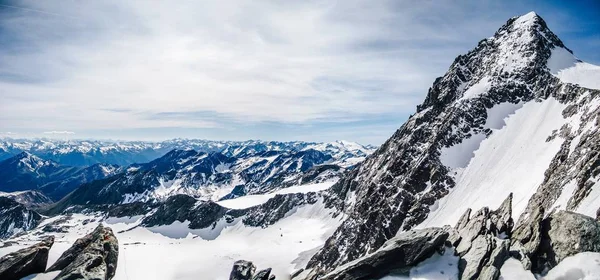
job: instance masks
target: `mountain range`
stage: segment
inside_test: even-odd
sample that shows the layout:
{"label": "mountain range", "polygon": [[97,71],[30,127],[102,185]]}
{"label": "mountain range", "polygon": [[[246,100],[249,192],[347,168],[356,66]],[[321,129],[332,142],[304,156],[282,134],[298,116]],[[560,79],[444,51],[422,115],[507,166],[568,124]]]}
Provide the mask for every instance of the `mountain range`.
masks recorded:
{"label": "mountain range", "polygon": [[[378,149],[342,142],[326,144],[307,143],[243,142],[247,145],[220,143],[196,149],[179,146],[146,163],[126,164],[121,173],[82,184],[56,203],[38,210],[51,217],[42,220],[21,206],[8,223],[24,225],[4,235],[15,247],[29,245],[40,236],[51,234],[58,240],[71,243],[100,224],[110,225],[124,250],[120,250],[114,279],[228,279],[271,279],[269,275],[297,280],[337,279],[467,279],[471,280],[526,279],[600,279],[600,102],[600,68],[577,59],[540,16],[533,12],[509,19],[493,36],[482,40],[470,51],[457,57],[443,76],[436,78],[416,112]],[[53,163],[32,164],[31,154],[3,161],[16,164],[35,174],[55,168]],[[36,175],[25,176],[16,172],[24,182],[35,182]],[[255,273],[255,264],[269,269]],[[28,145],[30,154],[38,150]]]}

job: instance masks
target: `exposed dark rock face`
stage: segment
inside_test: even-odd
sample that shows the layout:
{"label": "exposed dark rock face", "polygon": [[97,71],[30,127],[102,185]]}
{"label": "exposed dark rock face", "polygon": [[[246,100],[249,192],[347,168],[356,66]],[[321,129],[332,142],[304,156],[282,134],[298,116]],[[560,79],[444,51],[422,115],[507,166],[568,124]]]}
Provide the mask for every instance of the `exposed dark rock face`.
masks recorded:
{"label": "exposed dark rock face", "polygon": [[7,280],[17,280],[29,275],[37,273],[41,273],[45,271],[47,265],[48,253],[54,242],[54,236],[48,236],[39,243],[6,255],[0,258],[0,279]]}
{"label": "exposed dark rock face", "polygon": [[0,197],[0,239],[6,239],[18,233],[30,230],[36,227],[42,219],[42,216],[36,212],[28,209],[23,205],[10,198],[4,197]]}
{"label": "exposed dark rock face", "polygon": [[[374,153],[331,188],[330,204],[344,210],[348,217],[327,241],[325,246],[308,261],[307,269],[317,271],[316,277],[324,275],[339,266],[374,252],[400,231],[408,230],[424,221],[437,201],[448,194],[456,184],[450,167],[441,162],[441,149],[459,144],[477,134],[488,137],[494,132],[485,126],[489,109],[498,104],[535,102],[550,98],[567,105],[562,116],[582,115],[582,123],[597,121],[598,106],[588,106],[591,100],[600,96],[600,91],[562,82],[550,73],[547,62],[555,48],[562,48],[570,52],[539,16],[530,14],[524,17],[512,18],[490,38],[480,41],[477,47],[468,53],[457,57],[446,74],[435,80],[424,101],[413,115]],[[535,205],[548,209],[556,200],[566,182],[575,179],[578,186],[566,209],[572,209],[589,194],[595,177],[600,173],[600,156],[598,146],[600,132],[584,132],[582,124],[577,132],[566,127],[551,137],[564,139],[563,147],[555,157],[538,192],[531,200],[524,217],[535,219]],[[470,219],[474,222],[467,223],[469,213],[465,213],[457,228],[467,228],[449,236],[451,241],[457,243],[459,254],[467,255],[474,241],[486,248],[482,257],[504,259],[508,244],[495,238],[510,238],[514,220],[505,214],[512,212],[510,202],[494,212],[483,208]],[[530,238],[535,239],[536,221],[522,222],[516,239],[528,243]],[[468,278],[495,277],[498,259],[484,265],[484,274],[472,274]],[[482,82],[490,87],[476,97],[466,97],[467,89]],[[570,141],[579,137],[575,150],[570,152]],[[515,54],[519,56],[519,65],[510,65]],[[469,256],[476,259],[474,250]],[[575,168],[577,172],[569,174]]]}
{"label": "exposed dark rock face", "polygon": [[93,232],[75,241],[73,245],[63,253],[60,257],[47,271],[51,271],[62,270],[55,279],[103,279],[107,280],[112,278],[115,274],[117,265],[118,255],[118,242],[111,229],[100,224]]}
{"label": "exposed dark rock face", "polygon": [[171,224],[176,221],[182,222],[186,221],[190,221],[190,228],[195,229],[206,228],[214,224],[219,220],[224,217],[228,209],[223,207],[216,203],[211,201],[199,201],[190,196],[184,195],[175,195],[168,198],[165,202],[160,205],[152,215],[148,216],[142,221],[142,225],[150,227],[153,226]]}
{"label": "exposed dark rock face", "polygon": [[264,269],[259,271],[255,274],[256,267],[252,262],[243,260],[239,260],[234,263],[229,279],[232,280],[275,280],[276,276],[271,274],[271,268]]}
{"label": "exposed dark rock face", "polygon": [[266,227],[273,224],[284,217],[291,210],[299,206],[307,204],[315,204],[322,195],[312,192],[307,193],[301,193],[278,195],[270,199],[266,203],[247,209],[245,212],[245,216],[242,221],[246,225],[257,227]]}
{"label": "exposed dark rock face", "polygon": [[542,222],[542,239],[536,254],[536,264],[535,271],[540,272],[547,268],[552,268],[567,257],[574,255],[581,252],[600,252],[600,223],[588,216],[566,211],[560,211],[551,215]]}
{"label": "exposed dark rock face", "polygon": [[297,193],[293,194],[277,195],[263,204],[245,209],[230,209],[223,207],[216,203],[211,201],[201,201],[186,195],[174,195],[156,207],[152,214],[144,218],[141,225],[149,227],[171,224],[176,221],[182,222],[189,221],[188,227],[191,229],[215,228],[217,222],[223,220],[227,223],[233,223],[236,218],[240,218],[243,224],[254,227],[266,227],[273,224],[283,218],[290,211],[299,206],[309,204],[315,204],[322,195],[312,192],[308,193]]}
{"label": "exposed dark rock face", "polygon": [[234,263],[232,270],[230,274],[230,280],[251,280],[256,268],[253,263],[248,261],[243,260],[239,260]]}
{"label": "exposed dark rock face", "polygon": [[443,228],[430,228],[422,230],[414,230],[403,233],[389,240],[375,253],[356,260],[341,267],[319,279],[328,280],[349,280],[376,279],[384,276],[392,271],[399,272],[407,272],[415,265],[431,256],[435,253],[443,250],[445,242],[449,234]]}

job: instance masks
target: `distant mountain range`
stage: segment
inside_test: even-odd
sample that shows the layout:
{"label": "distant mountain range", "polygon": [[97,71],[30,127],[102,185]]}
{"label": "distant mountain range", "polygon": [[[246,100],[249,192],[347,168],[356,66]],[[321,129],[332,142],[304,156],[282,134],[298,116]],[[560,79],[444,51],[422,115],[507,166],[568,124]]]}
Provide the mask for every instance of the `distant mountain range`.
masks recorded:
{"label": "distant mountain range", "polygon": [[[137,201],[164,200],[170,195],[182,193],[205,199],[215,200],[265,192],[301,183],[319,182],[337,179],[341,172],[354,166],[372,152],[374,148],[345,141],[326,143],[246,141],[242,142],[220,142],[197,140],[174,140],[160,144],[145,142],[130,142],[120,144],[91,141],[53,142],[46,140],[4,140],[3,147],[13,147],[5,150],[16,151],[15,147],[29,149],[0,162],[0,191],[13,192],[37,190],[56,202],[83,184],[90,183],[72,197],[100,203],[120,203]],[[171,145],[186,148],[173,150],[147,163],[135,163],[123,166],[103,162],[87,166],[72,166],[41,158],[45,156],[69,162],[74,154],[85,155],[92,163],[109,157],[119,162],[128,162],[140,156],[140,152],[155,149],[153,153],[158,154]],[[103,157],[98,157],[95,151],[102,151]],[[82,197],[78,197],[83,192],[87,194]],[[196,151],[193,147],[205,150]],[[89,191],[96,188],[98,192]]]}
{"label": "distant mountain range", "polygon": [[323,143],[296,141],[288,142],[250,140],[246,141],[219,141],[192,139],[175,139],[159,142],[131,141],[107,141],[87,140],[23,139],[1,138],[0,143],[0,160],[7,159],[25,151],[44,159],[53,161],[62,165],[75,166],[87,166],[100,163],[124,166],[136,163],[144,163],[149,162],[164,155],[170,151],[176,149],[182,150],[191,149],[201,152],[220,152],[227,156],[237,156],[250,153],[269,151],[300,151],[310,148],[331,154],[336,154],[336,158],[351,160],[345,165],[354,165],[357,161],[357,156],[363,157],[373,151],[375,147],[369,145],[365,146],[356,143],[345,141],[339,141],[328,143]]}

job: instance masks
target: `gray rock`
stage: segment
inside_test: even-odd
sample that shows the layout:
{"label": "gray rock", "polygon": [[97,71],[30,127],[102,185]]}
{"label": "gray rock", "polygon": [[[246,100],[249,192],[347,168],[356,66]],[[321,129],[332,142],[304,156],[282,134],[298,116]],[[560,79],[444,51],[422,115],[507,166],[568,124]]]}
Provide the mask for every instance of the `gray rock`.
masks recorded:
{"label": "gray rock", "polygon": [[56,280],[77,279],[100,279],[105,280],[112,279],[116,271],[118,256],[118,241],[110,228],[104,227],[100,224],[93,232],[77,240],[72,247],[65,251],[57,261],[47,271],[62,270],[56,278]]}
{"label": "gray rock", "polygon": [[476,212],[473,217],[468,218],[469,210],[461,217],[455,228],[449,230],[457,253],[460,257],[459,264],[459,271],[461,279],[476,280],[497,280],[500,275],[500,269],[504,263],[510,256],[510,240],[506,238],[511,236],[513,227],[512,212],[512,194],[510,194],[496,210],[490,211],[485,207]]}
{"label": "gray rock", "polygon": [[538,258],[536,262],[538,266],[533,269],[537,271],[542,271],[546,268],[552,268],[566,258],[581,252],[600,252],[600,223],[590,217],[576,213],[565,211],[560,211],[551,215],[545,219],[542,225],[542,240],[536,254]]}
{"label": "gray rock", "polygon": [[445,242],[449,234],[443,228],[426,228],[428,229],[406,231],[402,233],[386,242],[381,249],[374,253],[351,262],[326,275],[320,279],[327,280],[347,280],[370,279],[376,279],[386,275],[391,271],[400,272],[407,272],[411,268],[420,262],[428,258],[438,251],[442,250]]}
{"label": "gray rock", "polygon": [[467,225],[470,220],[470,217],[472,209],[471,208],[467,208],[467,209],[460,218],[455,227],[455,229],[460,230],[461,230]]}
{"label": "gray rock", "polygon": [[500,269],[504,263],[510,256],[510,241],[499,239],[488,234],[482,235],[475,239],[471,248],[468,252],[459,262],[459,270],[461,277],[460,279],[469,280],[497,280],[500,275]]}
{"label": "gray rock", "polygon": [[515,228],[511,237],[511,247],[514,252],[523,265],[525,269],[531,269],[532,265],[531,259],[538,248],[541,241],[541,227],[545,212],[543,208],[538,206],[534,208],[531,214]]}
{"label": "gray rock", "polygon": [[47,266],[48,254],[54,242],[54,236],[47,237],[41,242],[29,247],[21,249],[15,252],[6,255],[0,258],[0,279],[7,280],[16,280],[32,274],[44,272]]}
{"label": "gray rock", "polygon": [[229,279],[232,280],[251,280],[256,268],[252,262],[243,260],[239,260],[234,263]]}
{"label": "gray rock", "polygon": [[456,252],[462,257],[471,247],[474,240],[481,235],[486,232],[486,225],[488,220],[489,214],[489,210],[486,206],[475,213],[473,217],[467,222],[459,232],[460,238],[460,242],[456,248]]}
{"label": "gray rock", "polygon": [[489,231],[494,235],[498,235],[503,234],[508,237],[511,235],[514,224],[512,217],[512,201],[513,195],[511,192],[508,197],[502,203],[499,208],[491,212],[490,213],[490,218]]}

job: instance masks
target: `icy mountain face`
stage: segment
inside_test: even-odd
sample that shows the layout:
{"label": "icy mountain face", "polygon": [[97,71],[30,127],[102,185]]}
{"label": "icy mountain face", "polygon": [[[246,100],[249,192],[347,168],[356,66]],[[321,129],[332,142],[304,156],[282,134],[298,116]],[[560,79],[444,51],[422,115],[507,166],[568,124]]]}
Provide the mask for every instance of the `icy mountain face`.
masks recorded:
{"label": "icy mountain face", "polygon": [[[498,207],[510,193],[514,193],[513,217],[524,221],[534,209],[570,209],[588,215],[595,215],[600,189],[597,178],[600,171],[598,117],[600,105],[600,91],[570,83],[575,80],[593,81],[591,77],[576,79],[560,73],[572,73],[579,62],[537,14],[531,13],[523,16],[512,18],[490,38],[482,40],[475,49],[457,58],[444,76],[436,79],[424,102],[402,127],[374,153],[332,188],[332,194],[338,197],[338,204],[349,216],[327,241],[325,246],[312,257],[307,267],[314,275],[321,275],[340,265],[375,251],[399,232],[413,228],[455,224],[467,208]],[[557,55],[570,56],[571,63],[553,63]]]}
{"label": "icy mountain face", "polygon": [[206,153],[219,152],[232,157],[245,157],[249,155],[270,151],[300,151],[306,149],[313,149],[330,154],[343,162],[346,167],[355,164],[366,156],[374,151],[374,147],[361,145],[356,143],[345,141],[339,141],[328,143],[320,143],[296,141],[288,142],[250,140],[246,141],[217,141],[193,139],[174,139],[161,142],[127,141],[114,142],[106,141],[80,140],[64,140],[44,139],[34,140],[5,138],[0,140],[0,160],[9,158],[24,151],[31,153],[42,158],[54,161],[63,165],[78,166],[86,166],[101,163],[114,164],[123,166],[138,163],[145,163],[158,158],[175,149],[181,150],[190,149]]}
{"label": "icy mountain face", "polygon": [[32,190],[27,191],[11,192],[10,193],[4,192],[0,192],[0,197],[5,197],[13,200],[29,208],[34,207],[38,207],[49,204],[53,202],[49,197],[38,191]]}
{"label": "icy mountain face", "polygon": [[87,167],[80,167],[64,166],[52,161],[42,159],[28,152],[23,152],[13,157],[0,162],[0,192],[12,192],[32,190],[37,190],[54,200],[58,200],[79,186],[84,183],[114,175],[122,171],[118,166],[105,164],[98,164]]}
{"label": "icy mountain face", "polygon": [[24,206],[11,198],[0,196],[0,239],[7,238],[16,234],[30,230],[37,226],[42,218],[39,214],[33,211],[29,210]]}
{"label": "icy mountain face", "polygon": [[252,151],[238,152],[231,156],[215,152],[208,153],[191,150],[174,150],[160,158],[145,164],[132,165],[123,173],[104,180],[98,180],[82,186],[62,201],[63,206],[72,205],[103,204],[119,204],[137,202],[154,202],[163,201],[176,194],[185,194],[199,199],[216,201],[222,198],[229,199],[245,195],[265,193],[297,185],[337,180],[345,168],[339,165],[339,160],[326,153],[312,149],[305,149],[294,152],[286,151]]}

